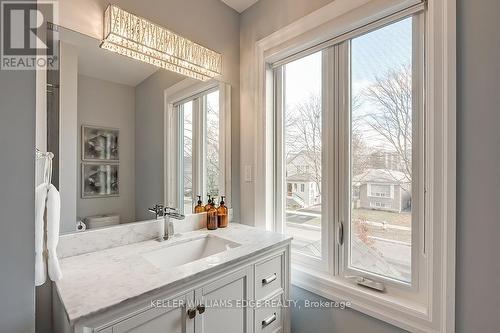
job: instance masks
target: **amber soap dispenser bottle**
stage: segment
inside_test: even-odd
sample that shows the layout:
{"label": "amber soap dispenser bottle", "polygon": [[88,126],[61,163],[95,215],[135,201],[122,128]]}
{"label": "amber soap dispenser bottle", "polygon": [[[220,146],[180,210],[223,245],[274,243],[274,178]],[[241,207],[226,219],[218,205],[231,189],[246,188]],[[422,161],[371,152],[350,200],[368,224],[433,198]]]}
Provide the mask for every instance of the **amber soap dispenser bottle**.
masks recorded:
{"label": "amber soap dispenser bottle", "polygon": [[221,199],[219,207],[217,208],[218,222],[218,227],[220,228],[224,228],[228,226],[228,209],[225,205],[224,198],[224,196],[221,196]]}
{"label": "amber soap dispenser bottle", "polygon": [[198,197],[197,205],[194,208],[194,213],[196,214],[205,212],[205,209],[203,205],[202,204],[201,196],[200,195],[196,196]]}
{"label": "amber soap dispenser bottle", "polygon": [[207,197],[208,197],[207,203],[204,207],[205,211],[208,212],[213,204],[212,203],[212,199],[210,195],[208,193]]}
{"label": "amber soap dispenser bottle", "polygon": [[212,201],[209,201],[205,208],[207,211],[207,229],[210,230],[215,230],[218,228],[218,224],[217,219],[218,219],[217,212],[214,202],[215,199],[212,199]]}

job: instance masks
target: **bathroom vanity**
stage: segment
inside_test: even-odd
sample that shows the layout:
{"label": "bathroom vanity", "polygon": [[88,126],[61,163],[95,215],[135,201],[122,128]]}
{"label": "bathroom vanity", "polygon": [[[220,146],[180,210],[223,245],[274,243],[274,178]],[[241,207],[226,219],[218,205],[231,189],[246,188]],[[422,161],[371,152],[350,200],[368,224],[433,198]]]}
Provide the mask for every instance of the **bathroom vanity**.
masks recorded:
{"label": "bathroom vanity", "polygon": [[164,242],[150,240],[64,258],[60,261],[64,277],[54,288],[54,319],[56,332],[99,332],[103,333],[142,332],[196,333],[241,332],[289,332],[289,314],[285,302],[289,298],[290,250],[290,240],[287,236],[237,224],[231,224],[228,228],[211,231],[203,229],[183,233],[175,236]]}

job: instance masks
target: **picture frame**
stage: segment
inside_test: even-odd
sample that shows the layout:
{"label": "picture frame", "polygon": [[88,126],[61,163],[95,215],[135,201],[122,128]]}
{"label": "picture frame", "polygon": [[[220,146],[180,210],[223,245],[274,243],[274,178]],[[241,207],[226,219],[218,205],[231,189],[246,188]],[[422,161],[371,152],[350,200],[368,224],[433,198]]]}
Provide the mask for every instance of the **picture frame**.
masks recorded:
{"label": "picture frame", "polygon": [[119,164],[107,163],[92,163],[82,163],[81,168],[81,199],[111,197],[117,197],[120,195],[119,188]]}
{"label": "picture frame", "polygon": [[81,132],[81,147],[82,161],[94,161],[119,162],[119,129],[115,128],[87,125],[82,125]]}

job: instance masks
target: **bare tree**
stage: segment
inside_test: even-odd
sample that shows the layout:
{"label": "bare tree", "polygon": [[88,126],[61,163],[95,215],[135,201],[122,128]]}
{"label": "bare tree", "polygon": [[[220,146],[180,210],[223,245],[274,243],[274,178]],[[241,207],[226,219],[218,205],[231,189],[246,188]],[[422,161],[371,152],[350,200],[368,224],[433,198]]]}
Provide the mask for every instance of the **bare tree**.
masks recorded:
{"label": "bare tree", "polygon": [[369,102],[377,106],[373,111],[366,115],[368,125],[393,148],[403,165],[402,170],[407,181],[411,182],[412,144],[412,74],[410,65],[406,65],[397,70],[391,70],[381,76],[376,78],[374,83],[362,92],[362,96]]}
{"label": "bare tree", "polygon": [[219,112],[218,105],[212,105],[212,103],[207,103],[207,116],[206,151],[206,162],[207,190],[210,195],[216,196],[220,195],[219,183],[220,171],[220,163],[219,140]]}
{"label": "bare tree", "polygon": [[[311,93],[305,101],[297,104],[285,119],[286,142],[287,150],[284,155],[287,159],[296,155],[301,154],[309,161],[312,168],[312,175],[319,194],[321,194],[322,142],[322,104],[320,96]],[[368,159],[368,150],[361,133],[361,129],[358,125],[359,121],[354,120],[351,135],[351,151],[353,155],[353,174],[356,175],[367,169]],[[357,110],[361,105],[359,98],[353,98],[351,106],[353,111]]]}
{"label": "bare tree", "polygon": [[322,110],[321,97],[315,94],[310,94],[307,99],[295,105],[292,111],[285,118],[286,144],[287,148],[286,157],[300,154],[309,161],[309,166],[313,168],[311,174],[314,180],[318,193],[321,194],[321,176],[322,158],[321,154],[322,148]]}
{"label": "bare tree", "polygon": [[352,167],[352,174],[353,176],[361,174],[369,168],[369,150],[366,144],[359,128],[353,126],[351,133],[351,152],[352,156],[351,159]]}
{"label": "bare tree", "polygon": [[184,182],[184,197],[188,198],[192,198],[193,184],[192,173],[193,141],[193,133],[192,128],[193,124],[192,119],[192,113],[182,112],[184,125],[183,128],[183,157],[184,168],[183,172]]}
{"label": "bare tree", "polygon": [[351,153],[352,173],[354,175],[358,175],[365,171],[365,170],[369,168],[369,150],[364,139],[363,130],[361,126],[363,122],[362,116],[357,115],[356,111],[360,108],[362,104],[360,96],[353,96],[351,103],[351,112],[352,120],[350,140]]}

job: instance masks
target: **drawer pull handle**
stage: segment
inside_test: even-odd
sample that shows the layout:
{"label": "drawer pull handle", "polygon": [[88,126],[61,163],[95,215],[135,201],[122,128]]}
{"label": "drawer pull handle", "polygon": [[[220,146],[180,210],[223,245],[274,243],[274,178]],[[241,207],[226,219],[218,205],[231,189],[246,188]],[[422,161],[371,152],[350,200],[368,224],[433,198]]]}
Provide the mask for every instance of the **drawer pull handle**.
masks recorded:
{"label": "drawer pull handle", "polygon": [[277,274],[275,273],[270,276],[266,278],[262,279],[262,285],[266,285],[272,282],[277,279]]}
{"label": "drawer pull handle", "polygon": [[273,315],[262,321],[262,328],[264,328],[268,326],[272,323],[277,319],[276,313],[273,314]]}
{"label": "drawer pull handle", "polygon": [[191,309],[193,308],[187,310],[187,314],[189,319],[192,319],[196,317],[196,309]]}

